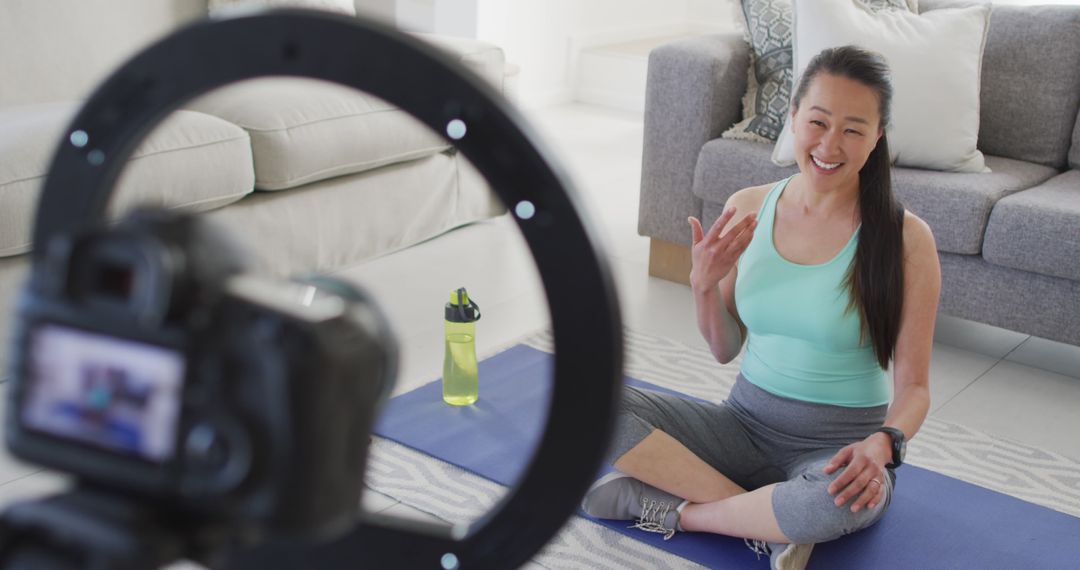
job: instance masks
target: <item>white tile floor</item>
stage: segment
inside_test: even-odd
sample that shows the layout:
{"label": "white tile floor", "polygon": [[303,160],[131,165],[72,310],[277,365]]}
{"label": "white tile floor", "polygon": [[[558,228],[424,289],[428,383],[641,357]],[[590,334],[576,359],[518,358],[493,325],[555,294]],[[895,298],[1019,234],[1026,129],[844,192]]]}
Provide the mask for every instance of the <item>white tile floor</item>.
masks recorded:
{"label": "white tile floor", "polygon": [[[341,272],[369,288],[392,319],[402,346],[401,374],[395,392],[403,392],[441,375],[442,353],[442,306],[451,290],[465,285],[484,310],[478,329],[478,352],[483,355],[549,323],[548,307],[528,251],[512,222],[506,216],[460,229],[413,247]],[[932,416],[1080,459],[1080,362],[1080,349],[956,319],[940,318],[931,368]],[[705,347],[697,332],[688,288],[646,276],[648,241],[636,233],[642,133],[641,116],[573,104],[531,112],[529,118],[544,147],[568,172],[603,243],[616,282],[625,325],[640,331],[668,337],[691,346]],[[63,479],[16,462],[0,451],[0,503],[50,492],[63,484]],[[427,520],[432,517],[375,492],[364,499],[364,510]]]}

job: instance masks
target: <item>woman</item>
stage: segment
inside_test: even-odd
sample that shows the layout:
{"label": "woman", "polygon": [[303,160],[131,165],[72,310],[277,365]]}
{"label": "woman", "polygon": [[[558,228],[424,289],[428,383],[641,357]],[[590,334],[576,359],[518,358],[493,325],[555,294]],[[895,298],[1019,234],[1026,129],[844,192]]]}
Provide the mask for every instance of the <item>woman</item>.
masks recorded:
{"label": "woman", "polygon": [[[925,222],[899,206],[892,195],[886,135],[892,92],[887,65],[879,55],[851,46],[823,51],[810,62],[794,93],[791,120],[799,173],[774,184],[743,189],[730,197],[723,213],[706,233],[697,218],[689,218],[693,239],[691,280],[700,330],[718,361],[728,364],[747,346],[739,375],[727,401],[717,406],[627,388],[612,453],[616,470],[593,485],[582,504],[585,511],[599,518],[638,519],[637,527],[671,536],[676,530],[710,532],[744,538],[757,553],[769,553],[774,568],[804,567],[813,543],[834,539],[874,524],[888,507],[904,443],[917,433],[929,409],[928,372],[940,285],[940,269],[933,235]],[[893,395],[890,407],[887,367],[893,361]]]}

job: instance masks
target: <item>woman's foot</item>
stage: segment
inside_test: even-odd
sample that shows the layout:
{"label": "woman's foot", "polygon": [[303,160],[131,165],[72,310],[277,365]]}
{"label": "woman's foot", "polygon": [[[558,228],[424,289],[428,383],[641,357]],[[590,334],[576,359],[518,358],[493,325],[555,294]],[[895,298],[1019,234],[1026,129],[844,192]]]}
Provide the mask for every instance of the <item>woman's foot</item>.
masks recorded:
{"label": "woman's foot", "polygon": [[631,528],[664,534],[664,540],[670,539],[676,531],[682,529],[678,526],[679,516],[682,508],[688,502],[676,496],[646,484],[622,473],[616,471],[602,477],[589,489],[582,503],[582,510],[596,518],[638,521]]}
{"label": "woman's foot", "polygon": [[807,565],[814,544],[796,544],[768,543],[764,541],[746,539],[746,543],[749,548],[759,555],[764,554],[770,556],[770,570],[803,570]]}

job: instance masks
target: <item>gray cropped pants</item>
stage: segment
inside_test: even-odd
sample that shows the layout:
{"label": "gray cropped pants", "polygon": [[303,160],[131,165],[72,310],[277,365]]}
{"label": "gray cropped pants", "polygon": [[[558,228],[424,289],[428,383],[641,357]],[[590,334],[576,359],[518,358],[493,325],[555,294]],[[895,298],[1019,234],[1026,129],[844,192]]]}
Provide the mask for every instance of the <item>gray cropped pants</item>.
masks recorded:
{"label": "gray cropped pants", "polygon": [[891,469],[884,481],[886,497],[874,508],[852,513],[849,503],[838,508],[826,488],[844,469],[826,475],[822,469],[842,447],[867,437],[884,422],[888,405],[860,408],[813,403],[777,396],[754,385],[740,374],[727,400],[718,405],[629,387],[625,390],[610,458],[613,463],[653,431],[660,430],[673,437],[718,471],[745,489],[751,490],[777,482],[771,505],[781,530],[792,542],[802,544],[829,541],[870,526],[880,519],[891,501],[896,476]]}

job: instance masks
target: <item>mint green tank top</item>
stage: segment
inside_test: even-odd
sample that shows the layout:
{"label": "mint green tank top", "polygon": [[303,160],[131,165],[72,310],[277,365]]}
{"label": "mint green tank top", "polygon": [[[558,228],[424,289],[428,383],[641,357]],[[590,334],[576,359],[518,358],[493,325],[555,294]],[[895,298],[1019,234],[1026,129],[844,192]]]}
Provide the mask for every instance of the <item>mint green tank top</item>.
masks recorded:
{"label": "mint green tank top", "polygon": [[736,306],[749,334],[741,371],[745,378],[762,389],[780,396],[811,402],[853,407],[870,407],[889,403],[890,396],[887,375],[878,364],[868,338],[860,345],[861,320],[855,310],[847,310],[850,294],[844,283],[845,274],[853,261],[858,241],[858,228],[837,256],[825,263],[814,265],[796,264],[782,257],[775,248],[773,234],[776,205],[790,178],[776,184],[768,194],[758,214],[758,224],[751,242],[739,260],[735,292]]}

